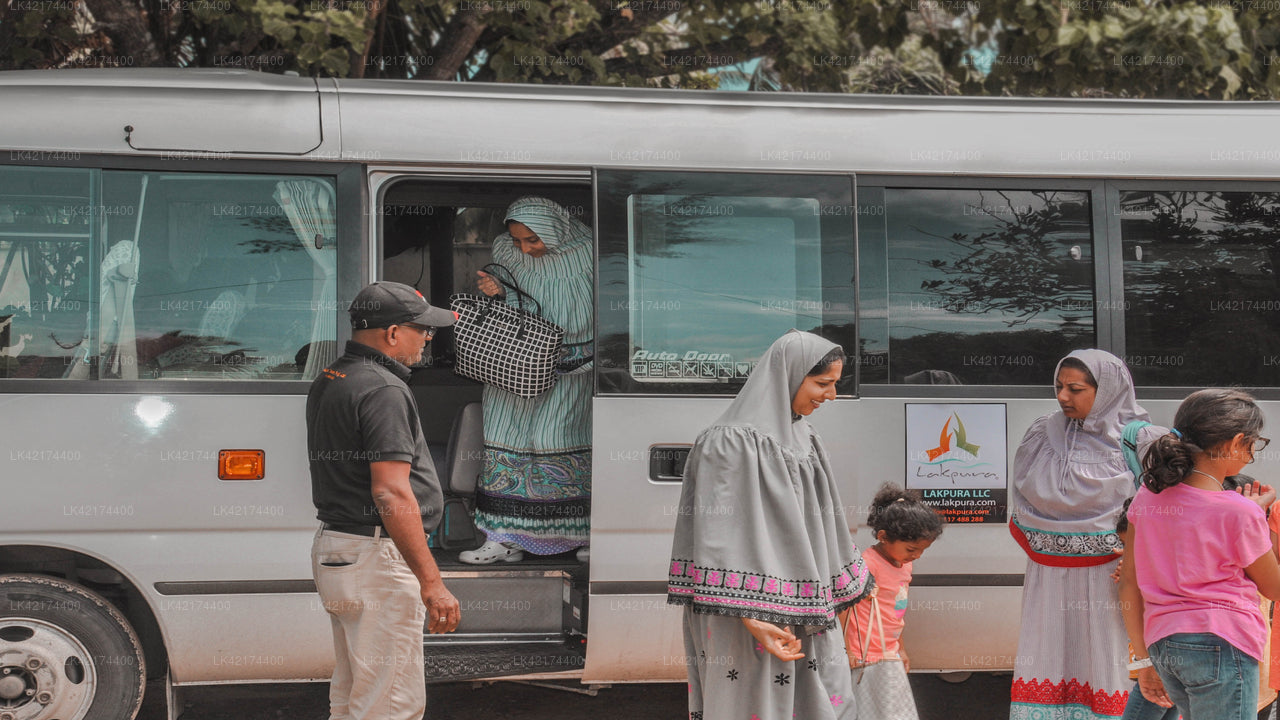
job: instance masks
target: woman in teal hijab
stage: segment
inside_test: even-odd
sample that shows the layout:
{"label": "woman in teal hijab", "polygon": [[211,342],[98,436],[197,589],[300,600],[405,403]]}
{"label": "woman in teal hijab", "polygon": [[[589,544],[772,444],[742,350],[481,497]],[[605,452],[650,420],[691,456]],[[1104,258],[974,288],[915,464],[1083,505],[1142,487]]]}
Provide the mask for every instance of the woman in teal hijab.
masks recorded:
{"label": "woman in teal hijab", "polygon": [[[590,229],[555,202],[538,196],[517,199],[506,211],[507,232],[494,240],[493,261],[509,269],[519,287],[539,302],[543,316],[564,329],[567,354],[558,365],[561,375],[552,390],[532,398],[523,398],[491,386],[484,387],[483,402],[485,449],[477,503],[476,525],[488,536],[481,548],[459,554],[463,562],[478,564],[521,561],[526,551],[539,555],[559,554],[579,547],[579,560],[586,560],[585,547],[589,541],[591,444],[593,249]],[[504,292],[495,279],[481,272],[479,290],[492,297]],[[517,305],[515,292],[508,292],[506,302]]]}

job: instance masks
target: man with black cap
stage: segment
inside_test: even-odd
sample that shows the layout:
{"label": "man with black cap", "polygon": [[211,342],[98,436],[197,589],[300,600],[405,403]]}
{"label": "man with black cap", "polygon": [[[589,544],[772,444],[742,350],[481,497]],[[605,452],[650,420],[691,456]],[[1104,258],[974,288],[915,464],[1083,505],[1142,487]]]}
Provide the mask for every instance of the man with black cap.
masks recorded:
{"label": "man with black cap", "polygon": [[424,716],[426,703],[422,630],[439,633],[454,631],[460,619],[459,603],[445,587],[425,539],[442,517],[443,496],[420,424],[416,404],[405,381],[438,327],[454,325],[454,313],[431,306],[415,288],[395,282],[376,282],[359,291],[349,309],[353,331],[343,355],[320,373],[309,390],[306,415],[312,493],[321,523],[312,547],[312,569],[319,594],[332,623],[336,660],[330,691],[330,720],[415,720]]}

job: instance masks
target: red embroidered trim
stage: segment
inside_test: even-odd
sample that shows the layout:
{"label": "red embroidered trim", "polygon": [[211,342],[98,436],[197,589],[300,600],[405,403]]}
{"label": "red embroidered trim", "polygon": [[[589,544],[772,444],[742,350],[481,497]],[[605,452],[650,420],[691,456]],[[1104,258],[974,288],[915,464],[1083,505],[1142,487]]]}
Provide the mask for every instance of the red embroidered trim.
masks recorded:
{"label": "red embroidered trim", "polygon": [[1098,556],[1071,556],[1047,555],[1033,550],[1021,529],[1011,521],[1009,525],[1011,534],[1015,540],[1031,559],[1038,564],[1055,567],[1090,567],[1102,565],[1118,560],[1121,556],[1117,554]]}
{"label": "red embroidered trim", "polygon": [[1118,717],[1122,716],[1128,699],[1128,691],[1119,691],[1109,694],[1102,690],[1093,691],[1089,683],[1081,684],[1077,679],[1065,680],[1054,683],[1048,680],[1026,680],[1016,677],[1012,685],[1012,702],[1052,706],[1069,705],[1082,705],[1090,707],[1094,714]]}

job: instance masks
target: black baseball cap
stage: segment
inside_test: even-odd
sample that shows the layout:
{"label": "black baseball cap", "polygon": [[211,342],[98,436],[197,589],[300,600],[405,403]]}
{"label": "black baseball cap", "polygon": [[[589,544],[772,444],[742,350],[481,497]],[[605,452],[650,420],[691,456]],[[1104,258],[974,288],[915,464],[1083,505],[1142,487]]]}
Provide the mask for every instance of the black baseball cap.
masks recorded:
{"label": "black baseball cap", "polygon": [[353,329],[383,328],[408,323],[437,327],[452,326],[457,316],[452,311],[434,307],[428,303],[422,294],[413,287],[400,283],[388,281],[381,281],[365,286],[352,301],[349,312]]}

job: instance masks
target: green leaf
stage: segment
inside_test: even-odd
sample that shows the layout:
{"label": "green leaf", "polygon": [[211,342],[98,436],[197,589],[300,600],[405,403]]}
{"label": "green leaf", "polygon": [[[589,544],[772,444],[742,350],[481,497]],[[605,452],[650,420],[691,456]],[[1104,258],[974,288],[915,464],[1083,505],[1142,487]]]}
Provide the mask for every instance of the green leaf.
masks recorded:
{"label": "green leaf", "polygon": [[1086,32],[1089,38],[1091,44],[1095,47],[1101,43],[1102,37],[1102,30],[1098,24],[1092,22],[1087,25]]}
{"label": "green leaf", "polygon": [[1241,86],[1241,78],[1229,66],[1223,66],[1218,75],[1227,81],[1227,86],[1224,92],[1224,99],[1231,100]]}
{"label": "green leaf", "polygon": [[346,51],[342,49],[334,48],[326,51],[323,55],[320,62],[321,66],[333,75],[340,77],[346,77],[349,73],[349,57]]}
{"label": "green leaf", "polygon": [[1119,18],[1115,17],[1107,17],[1102,24],[1103,35],[1110,40],[1114,40],[1121,39],[1124,35],[1124,26]]}
{"label": "green leaf", "polygon": [[1071,47],[1079,44],[1085,38],[1085,33],[1076,25],[1065,25],[1058,29],[1057,45],[1060,47]]}
{"label": "green leaf", "polygon": [[279,40],[283,43],[290,43],[294,38],[296,33],[294,27],[289,22],[274,18],[269,18],[264,20],[262,28],[263,32]]}

